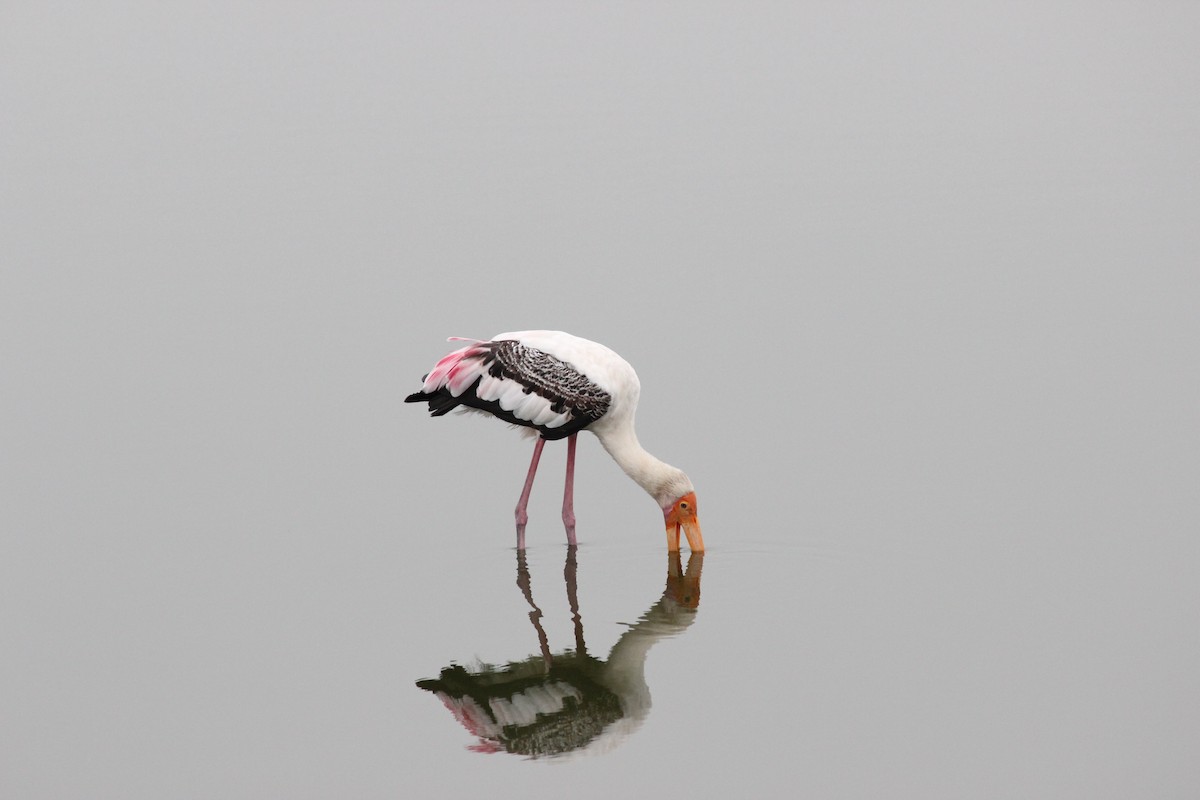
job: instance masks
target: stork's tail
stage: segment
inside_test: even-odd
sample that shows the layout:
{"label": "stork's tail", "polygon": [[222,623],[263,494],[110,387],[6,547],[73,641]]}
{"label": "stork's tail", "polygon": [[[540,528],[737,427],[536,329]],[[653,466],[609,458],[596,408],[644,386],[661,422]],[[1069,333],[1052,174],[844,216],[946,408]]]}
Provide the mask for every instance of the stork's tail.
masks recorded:
{"label": "stork's tail", "polygon": [[461,400],[452,396],[448,391],[442,389],[432,392],[419,391],[405,397],[405,403],[427,402],[431,416],[443,416],[461,405]]}
{"label": "stork's tail", "polygon": [[481,340],[451,337],[450,341],[465,341],[472,342],[468,346],[458,349],[439,360],[431,372],[424,376],[422,390],[406,397],[405,402],[428,402],[431,416],[443,416],[462,404],[460,397],[468,387],[474,383],[482,369],[478,360],[487,352]]}

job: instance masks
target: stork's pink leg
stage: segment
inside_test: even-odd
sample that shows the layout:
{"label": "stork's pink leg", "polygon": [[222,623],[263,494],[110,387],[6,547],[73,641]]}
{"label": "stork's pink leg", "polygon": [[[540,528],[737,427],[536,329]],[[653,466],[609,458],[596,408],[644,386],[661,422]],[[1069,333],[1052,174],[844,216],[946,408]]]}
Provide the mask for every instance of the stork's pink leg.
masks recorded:
{"label": "stork's pink leg", "polygon": [[568,546],[576,546],[576,520],[573,510],[573,495],[574,473],[577,434],[573,433],[568,437],[568,445],[564,497],[562,511],[562,516],[567,536]]}
{"label": "stork's pink leg", "polygon": [[527,507],[533,483],[544,445],[546,440],[539,437],[536,443],[525,483],[515,511],[515,516],[517,535],[517,550],[525,550],[525,530],[528,518]]}

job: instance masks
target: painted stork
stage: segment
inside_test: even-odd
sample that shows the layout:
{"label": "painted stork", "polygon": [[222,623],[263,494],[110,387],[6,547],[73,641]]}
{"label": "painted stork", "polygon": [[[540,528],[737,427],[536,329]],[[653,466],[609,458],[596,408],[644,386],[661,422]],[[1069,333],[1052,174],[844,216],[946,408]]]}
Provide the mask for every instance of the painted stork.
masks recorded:
{"label": "painted stork", "polygon": [[681,529],[693,553],[704,551],[693,484],[684,472],[659,460],[640,446],[633,426],[641,386],[632,366],[608,347],[559,331],[525,331],[499,334],[489,341],[453,337],[448,341],[465,341],[469,344],[443,357],[425,378],[421,390],[408,396],[404,402],[427,402],[432,416],[441,416],[457,408],[487,413],[524,428],[537,438],[528,472],[515,512],[518,550],[524,550],[529,496],[545,442],[567,438],[568,444],[562,517],[570,546],[576,544],[573,490],[577,432],[590,429],[624,472],[656,500],[663,512],[669,551],[679,551]]}

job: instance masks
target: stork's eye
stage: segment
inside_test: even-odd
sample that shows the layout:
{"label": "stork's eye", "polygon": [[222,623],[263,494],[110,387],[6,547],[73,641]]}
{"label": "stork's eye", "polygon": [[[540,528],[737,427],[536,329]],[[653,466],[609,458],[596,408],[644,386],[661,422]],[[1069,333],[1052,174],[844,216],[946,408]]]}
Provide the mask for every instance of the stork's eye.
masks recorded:
{"label": "stork's eye", "polygon": [[680,502],[679,506],[681,510],[686,510],[689,508],[689,504],[685,501],[684,502]]}

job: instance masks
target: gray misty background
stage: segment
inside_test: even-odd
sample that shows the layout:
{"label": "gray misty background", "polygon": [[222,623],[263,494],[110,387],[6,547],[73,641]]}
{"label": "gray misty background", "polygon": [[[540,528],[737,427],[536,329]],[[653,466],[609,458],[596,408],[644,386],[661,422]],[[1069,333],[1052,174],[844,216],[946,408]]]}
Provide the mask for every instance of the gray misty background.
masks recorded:
{"label": "gray misty background", "polygon": [[[0,28],[0,796],[15,798],[618,796],[1184,798],[1200,792],[1200,543],[1200,274],[1200,7],[1193,3],[114,3],[5,3]],[[709,551],[695,624],[650,651],[645,670],[654,705],[641,727],[608,754],[544,762],[467,750],[473,739],[417,681],[452,663],[519,661],[539,648],[515,579],[511,515],[531,446],[502,425],[474,418],[431,419],[401,401],[456,336],[525,328],[561,328],[611,345],[640,370],[642,443],[696,481]],[[600,658],[662,594],[665,559],[659,511],[585,435],[578,474],[579,597],[590,650]],[[563,582],[562,445],[548,448],[531,508],[529,570],[554,648],[573,647]]]}

